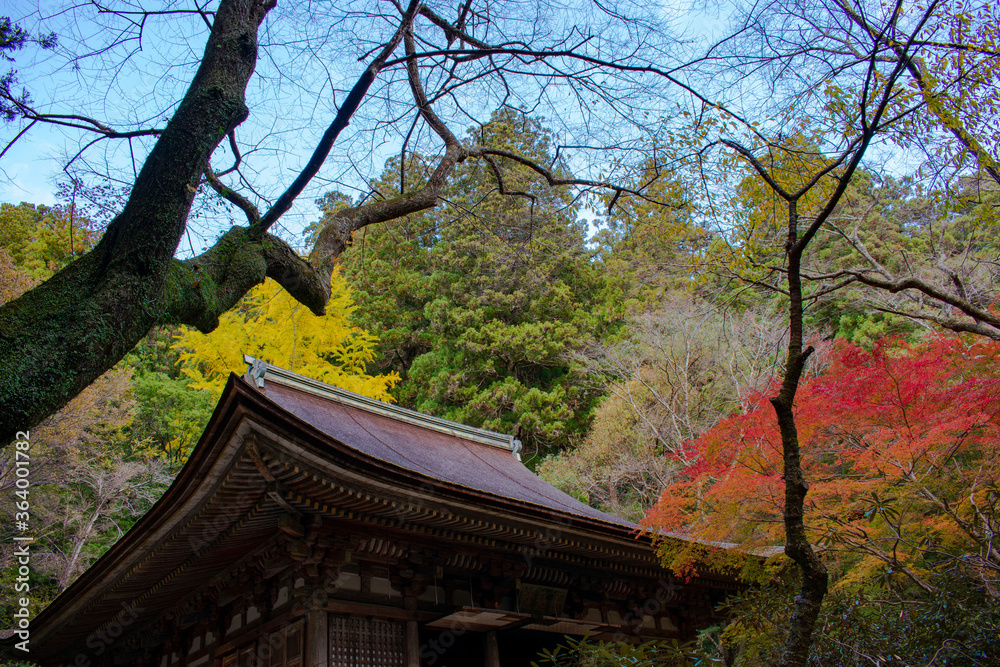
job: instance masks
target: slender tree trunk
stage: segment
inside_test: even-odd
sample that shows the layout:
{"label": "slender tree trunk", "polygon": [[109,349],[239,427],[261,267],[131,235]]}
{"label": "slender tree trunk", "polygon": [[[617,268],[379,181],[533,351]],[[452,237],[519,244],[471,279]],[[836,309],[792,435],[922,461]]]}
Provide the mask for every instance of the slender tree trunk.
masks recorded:
{"label": "slender tree trunk", "polygon": [[796,599],[788,636],[780,664],[784,667],[805,667],[812,642],[812,635],[828,585],[828,574],[825,566],[816,554],[808,540],[804,525],[804,502],[808,489],[802,468],[799,441],[793,409],[795,396],[807,359],[813,351],[811,347],[803,348],[803,307],[801,277],[801,258],[804,247],[797,238],[798,226],[797,200],[792,199],[789,204],[788,239],[786,245],[788,253],[788,278],[790,305],[789,323],[790,329],[787,360],[780,393],[770,400],[776,412],[782,441],[785,489],[785,500],[783,516],[786,535],[785,553],[799,565],[802,577],[800,592]]}
{"label": "slender tree trunk", "polygon": [[60,591],[65,591],[75,578],[75,571],[77,567],[83,547],[91,534],[95,525],[101,514],[101,505],[99,504],[90,517],[86,525],[74,536],[72,553],[67,557],[67,561],[58,582]]}

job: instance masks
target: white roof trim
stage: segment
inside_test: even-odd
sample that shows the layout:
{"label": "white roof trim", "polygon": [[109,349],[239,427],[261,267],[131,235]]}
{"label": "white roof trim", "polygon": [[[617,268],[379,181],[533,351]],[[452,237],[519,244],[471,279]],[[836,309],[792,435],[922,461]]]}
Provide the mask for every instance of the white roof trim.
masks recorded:
{"label": "white roof trim", "polygon": [[266,380],[320,397],[329,399],[357,409],[467,440],[511,451],[519,458],[521,443],[512,436],[473,427],[421,413],[367,397],[306,377],[244,354],[244,361],[250,366],[243,378],[263,389]]}

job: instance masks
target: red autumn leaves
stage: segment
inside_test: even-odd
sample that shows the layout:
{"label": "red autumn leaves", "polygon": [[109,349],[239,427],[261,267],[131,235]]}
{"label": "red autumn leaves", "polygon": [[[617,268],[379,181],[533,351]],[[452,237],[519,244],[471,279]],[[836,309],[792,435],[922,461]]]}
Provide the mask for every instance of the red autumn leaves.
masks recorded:
{"label": "red autumn leaves", "polygon": [[[860,554],[869,565],[894,565],[919,580],[930,544],[946,560],[960,559],[992,547],[1000,475],[1000,343],[943,335],[917,343],[885,339],[869,351],[839,341],[832,351],[832,361],[823,373],[804,379],[796,400],[796,416],[805,472],[810,486],[805,519],[812,541],[824,547]],[[774,385],[747,398],[743,413],[729,417],[688,445],[695,462],[680,471],[677,481],[666,489],[646,520],[647,526],[686,534],[701,540],[735,542],[749,549],[783,544],[781,446],[775,414],[767,398],[777,392]]]}

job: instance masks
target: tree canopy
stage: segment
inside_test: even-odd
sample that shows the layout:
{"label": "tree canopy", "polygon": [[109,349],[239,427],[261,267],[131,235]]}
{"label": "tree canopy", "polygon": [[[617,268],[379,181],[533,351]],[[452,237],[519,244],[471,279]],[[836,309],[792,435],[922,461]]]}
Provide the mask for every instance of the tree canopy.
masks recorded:
{"label": "tree canopy", "polygon": [[393,373],[371,376],[367,374],[367,366],[373,359],[377,338],[349,321],[354,308],[350,292],[343,278],[335,274],[332,279],[334,292],[330,297],[331,311],[321,317],[312,314],[271,281],[252,289],[236,310],[226,313],[217,329],[206,335],[192,329],[182,329],[173,347],[180,352],[179,359],[183,372],[192,380],[194,388],[220,394],[231,372],[241,374],[246,368],[245,353],[314,379],[381,400],[392,400],[388,392],[398,379]]}
{"label": "tree canopy", "polygon": [[[811,484],[804,522],[811,539],[836,567],[832,590],[835,599],[854,596],[907,600],[918,608],[935,605],[934,596],[949,596],[961,589],[969,601],[996,598],[995,582],[1000,563],[992,545],[1000,504],[996,447],[1000,425],[1000,380],[996,375],[998,343],[954,336],[938,336],[916,343],[884,338],[867,350],[845,342],[835,343],[826,369],[801,384],[796,413],[804,470]],[[751,553],[782,542],[782,446],[775,415],[767,400],[774,387],[748,395],[742,412],[729,417],[690,443],[676,481],[667,486],[647,520],[651,525],[713,542],[734,542]],[[893,649],[875,632],[859,649],[876,653]],[[954,653],[974,655],[990,646],[982,635]],[[677,550],[669,555],[676,567],[690,566],[692,554]],[[961,635],[962,620],[947,631]],[[935,645],[927,642],[915,655]]]}

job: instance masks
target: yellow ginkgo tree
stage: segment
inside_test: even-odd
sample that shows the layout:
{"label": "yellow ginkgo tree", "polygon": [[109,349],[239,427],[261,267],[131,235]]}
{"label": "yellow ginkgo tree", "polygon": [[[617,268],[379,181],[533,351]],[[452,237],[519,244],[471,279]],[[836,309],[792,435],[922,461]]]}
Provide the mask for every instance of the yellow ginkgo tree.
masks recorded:
{"label": "yellow ginkgo tree", "polygon": [[380,400],[392,401],[389,391],[399,379],[395,372],[377,375],[367,374],[366,365],[374,360],[378,339],[350,322],[353,305],[350,289],[338,271],[331,278],[332,289],[326,316],[318,317],[296,301],[274,281],[268,280],[251,290],[238,306],[221,317],[219,326],[209,334],[203,334],[192,328],[186,328],[178,335],[174,346],[181,351],[182,371],[192,379],[191,387],[220,394],[230,372],[242,374],[247,368],[242,355],[247,354],[311,378]]}

